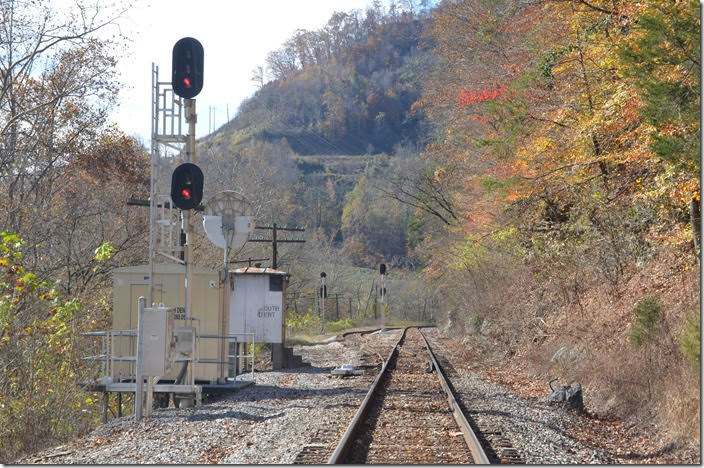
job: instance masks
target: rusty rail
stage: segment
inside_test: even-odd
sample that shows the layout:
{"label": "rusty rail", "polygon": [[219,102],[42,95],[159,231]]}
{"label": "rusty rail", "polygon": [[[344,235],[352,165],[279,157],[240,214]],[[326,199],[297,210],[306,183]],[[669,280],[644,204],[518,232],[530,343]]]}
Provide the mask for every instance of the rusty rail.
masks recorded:
{"label": "rusty rail", "polygon": [[444,374],[435,357],[427,340],[418,327],[406,327],[401,337],[392,350],[366,395],[361,405],[327,463],[332,464],[345,463],[350,448],[359,435],[359,430],[368,415],[383,376],[387,373],[388,364],[398,355],[400,346],[404,341],[408,328],[418,328],[425,348],[429,355],[432,365],[437,372],[438,378],[445,394],[452,417],[460,430],[465,443],[474,463],[481,464],[490,464],[489,460],[455,398]]}
{"label": "rusty rail", "polygon": [[472,455],[475,464],[491,464],[479,441],[462,411],[449,385],[442,369],[439,365],[425,336],[421,330],[421,336],[424,342],[440,381],[441,385],[446,393],[453,417],[457,423],[463,435],[465,441]]}

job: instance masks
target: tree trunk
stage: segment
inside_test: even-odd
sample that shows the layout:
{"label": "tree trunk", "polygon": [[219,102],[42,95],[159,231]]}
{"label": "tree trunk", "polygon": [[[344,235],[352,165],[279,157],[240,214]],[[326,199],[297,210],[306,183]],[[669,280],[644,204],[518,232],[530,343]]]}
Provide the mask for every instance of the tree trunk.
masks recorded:
{"label": "tree trunk", "polygon": [[692,199],[690,203],[690,219],[692,230],[695,251],[699,256],[701,249],[701,208],[700,201],[696,199]]}

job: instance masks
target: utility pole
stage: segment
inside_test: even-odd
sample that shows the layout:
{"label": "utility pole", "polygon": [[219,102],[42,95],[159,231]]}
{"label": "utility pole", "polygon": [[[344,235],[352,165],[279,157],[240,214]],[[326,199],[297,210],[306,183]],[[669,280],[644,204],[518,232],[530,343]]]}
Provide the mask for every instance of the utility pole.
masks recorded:
{"label": "utility pole", "polygon": [[278,259],[277,252],[277,224],[273,222],[272,231],[272,268],[276,269],[277,267],[277,257]]}
{"label": "utility pole", "polygon": [[289,231],[304,232],[305,228],[295,227],[278,226],[275,222],[270,226],[255,226],[255,229],[270,230],[272,231],[272,238],[270,239],[259,238],[251,239],[247,242],[267,242],[272,244],[272,268],[277,270],[278,264],[278,243],[304,243],[305,239],[278,239],[277,232],[280,231]]}

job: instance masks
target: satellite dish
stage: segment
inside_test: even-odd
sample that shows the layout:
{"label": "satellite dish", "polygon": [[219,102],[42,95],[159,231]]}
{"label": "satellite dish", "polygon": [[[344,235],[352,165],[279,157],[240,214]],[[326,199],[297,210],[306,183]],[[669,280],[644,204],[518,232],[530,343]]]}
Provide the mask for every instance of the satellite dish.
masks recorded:
{"label": "satellite dish", "polygon": [[203,226],[209,240],[218,247],[225,249],[239,249],[246,243],[254,229],[253,208],[250,202],[241,195],[233,191],[223,191],[217,193],[206,202],[203,218]]}
{"label": "satellite dish", "polygon": [[228,245],[224,234],[222,231],[222,216],[207,215],[203,215],[203,226],[209,240],[219,248],[224,248]]}

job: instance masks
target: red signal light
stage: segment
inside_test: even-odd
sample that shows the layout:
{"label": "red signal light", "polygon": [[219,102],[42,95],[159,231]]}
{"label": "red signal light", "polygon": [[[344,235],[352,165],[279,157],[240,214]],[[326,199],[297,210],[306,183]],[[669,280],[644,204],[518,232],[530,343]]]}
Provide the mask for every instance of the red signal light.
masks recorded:
{"label": "red signal light", "polygon": [[196,39],[189,37],[185,37],[176,42],[173,48],[172,55],[172,77],[171,82],[174,94],[185,99],[191,99],[200,93],[203,85],[203,69],[204,53],[202,44]]}
{"label": "red signal light", "polygon": [[172,175],[170,196],[173,204],[178,208],[182,210],[189,210],[198,209],[203,193],[203,174],[201,170],[197,165],[190,163],[183,163],[174,170]]}

